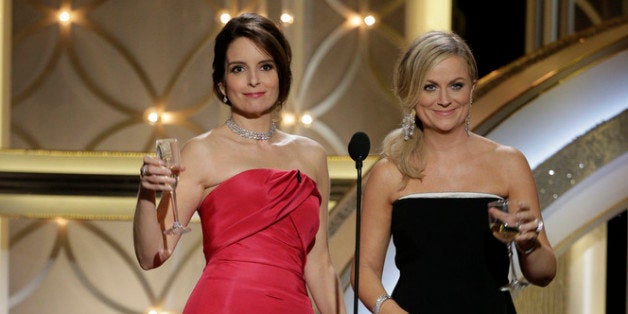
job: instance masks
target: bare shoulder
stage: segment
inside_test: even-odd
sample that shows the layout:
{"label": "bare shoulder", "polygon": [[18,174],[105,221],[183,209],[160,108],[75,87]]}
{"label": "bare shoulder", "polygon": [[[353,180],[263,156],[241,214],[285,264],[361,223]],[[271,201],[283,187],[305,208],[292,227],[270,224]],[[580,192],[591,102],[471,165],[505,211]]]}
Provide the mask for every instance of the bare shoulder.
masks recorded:
{"label": "bare shoulder", "polygon": [[384,157],[376,161],[372,168],[371,172],[396,174],[400,177],[402,176],[398,169],[397,165],[390,159],[386,157]]}
{"label": "bare shoulder", "polygon": [[228,142],[222,134],[220,129],[214,129],[196,136],[188,140],[185,144],[182,151],[182,162],[186,169],[182,174],[195,180],[205,188],[209,188],[214,187],[241,170],[241,160],[236,157],[232,154],[233,148],[229,146]]}
{"label": "bare shoulder", "polygon": [[376,162],[371,168],[369,172],[369,176],[368,180],[372,183],[376,184],[382,188],[397,187],[400,185],[403,179],[403,175],[402,174],[395,163],[388,158],[384,157]]}
{"label": "bare shoulder", "polygon": [[[199,175],[206,173],[212,165],[221,164],[224,159],[223,155],[225,155],[226,145],[224,138],[216,133],[216,130],[212,130],[194,137],[185,142],[182,151],[182,158],[185,165],[188,170],[197,171]],[[216,172],[215,166],[212,172]]]}
{"label": "bare shoulder", "polygon": [[517,169],[523,167],[523,169],[530,168],[526,157],[520,150],[514,147],[502,144],[484,137],[478,136],[476,137],[479,149],[479,152],[486,156],[490,156],[490,161],[493,165],[497,165],[502,168],[509,169]]}
{"label": "bare shoulder", "polygon": [[304,136],[286,133],[283,133],[283,137],[280,143],[282,145],[290,146],[293,150],[294,149],[301,155],[309,156],[317,158],[326,158],[327,153],[324,147],[318,142],[310,138]]}
{"label": "bare shoulder", "polygon": [[378,160],[369,170],[367,174],[365,189],[365,201],[378,203],[381,204],[391,204],[400,197],[405,187],[404,178],[397,166],[393,161],[385,157]]}
{"label": "bare shoulder", "polygon": [[322,145],[318,142],[308,137],[307,137],[300,135],[284,133],[288,139],[288,141],[289,141],[293,142],[302,147],[308,149],[315,149],[320,151],[320,150],[324,151],[324,149]]}
{"label": "bare shoulder", "polygon": [[188,155],[195,156],[201,156],[206,157],[210,153],[211,149],[214,145],[212,145],[216,140],[214,136],[211,131],[198,135],[190,139],[184,144],[183,148],[183,152]]}

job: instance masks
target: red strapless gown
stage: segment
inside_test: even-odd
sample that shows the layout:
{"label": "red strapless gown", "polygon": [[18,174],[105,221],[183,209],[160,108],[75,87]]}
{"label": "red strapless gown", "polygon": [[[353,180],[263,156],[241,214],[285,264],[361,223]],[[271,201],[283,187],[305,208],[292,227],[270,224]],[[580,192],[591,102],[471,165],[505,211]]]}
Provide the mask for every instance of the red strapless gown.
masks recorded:
{"label": "red strapless gown", "polygon": [[207,196],[198,210],[203,232],[203,249],[206,261],[206,266],[187,303],[183,313],[187,314],[206,313],[260,313],[313,313],[304,278],[304,268],[307,254],[313,245],[319,222],[320,195],[313,180],[296,170],[290,171],[267,169],[251,169],[243,172],[223,182]]}

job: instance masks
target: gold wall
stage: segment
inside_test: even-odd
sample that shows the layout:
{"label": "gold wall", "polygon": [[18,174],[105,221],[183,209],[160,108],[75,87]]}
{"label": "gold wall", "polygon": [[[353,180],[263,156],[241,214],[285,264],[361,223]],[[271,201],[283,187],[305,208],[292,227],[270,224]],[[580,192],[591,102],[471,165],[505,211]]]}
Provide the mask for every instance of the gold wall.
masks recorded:
{"label": "gold wall", "polygon": [[[220,1],[198,0],[174,1],[54,1],[50,0],[4,1],[13,18],[2,23],[5,34],[10,28],[10,46],[11,67],[10,84],[4,81],[2,122],[10,120],[10,130],[1,132],[4,139],[0,162],[0,314],[45,313],[145,313],[152,308],[175,313],[182,308],[203,267],[200,228],[195,222],[170,261],[157,270],[141,271],[133,257],[131,220],[138,172],[143,152],[152,151],[155,138],[169,136],[184,140],[224,122],[229,110],[211,94],[211,56],[213,35],[221,28],[220,14],[256,10],[278,21],[282,13],[290,13],[295,20],[281,24],[294,48],[294,79],[291,97],[282,112],[299,118],[308,113],[313,119],[313,124],[283,122],[282,129],[314,138],[328,149],[332,182],[331,247],[336,267],[347,285],[347,269],[353,254],[353,227],[355,215],[353,162],[346,157],[346,144],[354,131],[367,130],[375,153],[383,136],[400,122],[396,99],[390,94],[393,64],[406,42],[405,3],[422,1],[302,1]],[[483,79],[472,122],[475,131],[484,134],[539,95],[625,48],[626,19],[530,54]],[[574,227],[569,236],[556,242],[560,268],[557,279],[547,288],[530,288],[515,296],[520,313],[573,313],[569,287],[579,280],[578,256],[599,237],[604,238],[603,222],[626,205],[625,197],[617,206],[596,209],[601,214]],[[577,184],[626,152],[625,113],[592,131],[535,169],[544,207],[552,206],[554,192],[563,195],[574,187],[569,181],[557,184],[546,174],[548,169],[573,167],[567,162],[577,156],[595,166],[578,171]],[[368,27],[361,18],[370,14],[377,22]],[[64,11],[70,15],[67,23],[58,19]],[[591,149],[594,138],[605,144]],[[370,157],[365,172],[377,157]],[[575,47],[579,39],[589,45]],[[156,113],[157,121],[150,121],[150,113]]]}

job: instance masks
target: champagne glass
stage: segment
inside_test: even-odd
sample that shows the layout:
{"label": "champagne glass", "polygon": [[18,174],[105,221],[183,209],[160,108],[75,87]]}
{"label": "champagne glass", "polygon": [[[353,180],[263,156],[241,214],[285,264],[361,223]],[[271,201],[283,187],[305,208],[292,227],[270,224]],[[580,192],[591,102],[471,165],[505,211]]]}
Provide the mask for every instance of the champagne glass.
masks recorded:
{"label": "champagne glass", "polygon": [[[514,240],[519,232],[518,222],[514,221],[503,221],[489,214],[489,227],[495,237],[506,243],[510,265],[510,280],[508,284],[500,287],[500,291],[509,291],[521,289],[529,285],[526,281],[518,279],[515,269],[513,259],[513,252]],[[494,207],[503,212],[508,213],[508,202],[502,199],[488,203],[488,207]]]}
{"label": "champagne glass", "polygon": [[171,201],[174,221],[173,225],[170,229],[164,230],[164,234],[169,235],[173,235],[186,233],[192,230],[188,227],[184,227],[180,222],[178,218],[178,211],[176,195],[176,189],[178,181],[178,177],[180,170],[180,152],[178,140],[175,138],[168,138],[164,139],[156,139],[156,151],[157,157],[163,161],[166,167],[170,169],[175,182],[172,186],[171,197]]}

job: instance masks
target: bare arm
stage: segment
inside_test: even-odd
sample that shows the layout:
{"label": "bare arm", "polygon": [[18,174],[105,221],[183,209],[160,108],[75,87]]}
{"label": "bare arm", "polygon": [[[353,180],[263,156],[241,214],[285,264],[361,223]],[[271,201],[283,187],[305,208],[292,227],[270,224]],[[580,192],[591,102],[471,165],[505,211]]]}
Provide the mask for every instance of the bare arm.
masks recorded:
{"label": "bare arm", "polygon": [[[147,166],[147,175],[141,177],[133,223],[134,246],[137,259],[141,267],[146,270],[158,267],[164,263],[171,255],[181,236],[173,235],[165,236],[162,232],[173,224],[173,217],[170,204],[170,188],[168,184],[174,183],[174,179],[170,177],[171,171],[156,158],[151,156],[144,156],[144,162]],[[199,171],[197,152],[186,144],[182,152],[182,169],[177,186],[177,194],[179,209],[179,219],[184,226],[188,224],[199,202],[203,192],[203,188],[200,184],[198,175]],[[158,190],[163,192],[160,202],[156,205],[156,196]]]}
{"label": "bare arm", "polygon": [[[401,175],[394,164],[386,159],[382,159],[375,164],[369,174],[364,191],[361,221],[361,230],[366,230],[370,232],[362,232],[360,238],[359,287],[358,291],[360,299],[365,306],[372,310],[378,297],[387,293],[382,283],[382,273],[387,250],[391,236],[391,222],[393,194],[400,186]],[[380,313],[407,313],[392,300],[387,300],[380,306]],[[350,280],[355,288],[355,279],[356,271],[354,263]]]}
{"label": "bare arm", "polygon": [[508,153],[507,169],[501,173],[508,173],[508,189],[510,204],[517,209],[517,218],[521,222],[520,233],[515,240],[518,249],[520,264],[525,278],[530,282],[539,286],[546,286],[552,281],[556,274],[557,261],[544,229],[538,235],[536,230],[542,220],[537,188],[532,172],[524,155],[518,151]]}
{"label": "bare arm", "polygon": [[312,249],[308,254],[305,269],[305,279],[311,294],[320,313],[327,314],[345,313],[346,309],[344,303],[343,292],[336,272],[331,260],[328,244],[328,207],[330,182],[329,177],[326,157],[323,150],[319,158],[316,177],[317,187],[321,195],[320,218],[320,224],[316,236],[315,243]]}

